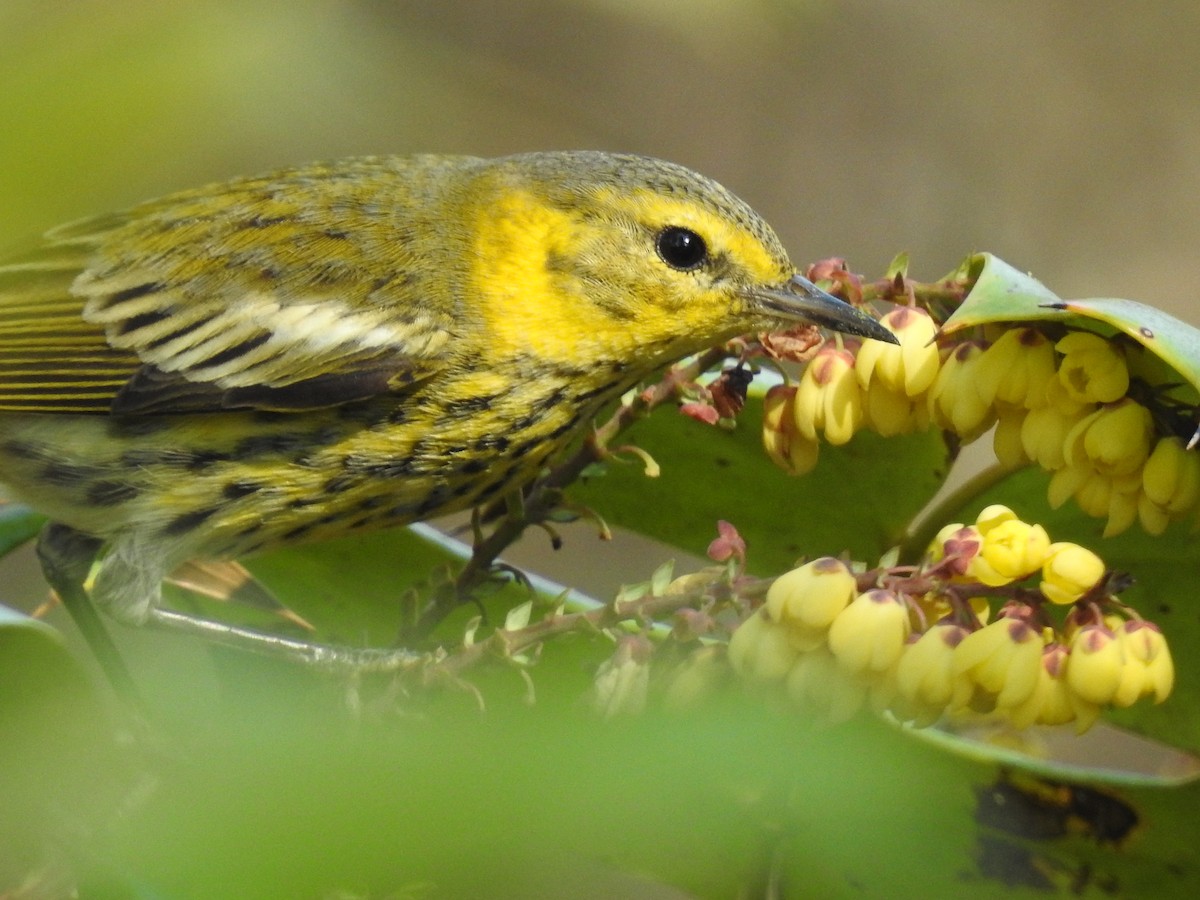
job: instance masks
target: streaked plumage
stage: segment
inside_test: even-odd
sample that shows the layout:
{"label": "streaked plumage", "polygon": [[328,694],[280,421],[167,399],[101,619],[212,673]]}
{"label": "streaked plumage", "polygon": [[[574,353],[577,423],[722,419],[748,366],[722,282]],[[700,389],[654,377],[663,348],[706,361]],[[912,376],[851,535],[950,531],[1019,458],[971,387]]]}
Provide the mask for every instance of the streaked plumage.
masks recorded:
{"label": "streaked plumage", "polygon": [[[794,271],[775,235],[749,207],[709,180],[667,162],[597,153],[545,153],[490,160],[453,157],[374,157],[317,165],[200,188],[55,230],[38,249],[0,268],[0,477],[15,495],[72,529],[102,539],[107,549],[93,594],[125,618],[142,619],[157,601],[161,577],[187,558],[239,555],[270,546],[417,520],[480,503],[525,484],[618,393],[669,361],[785,315],[813,317],[848,330],[880,335],[873,320],[791,281]],[[667,262],[657,241],[669,226],[703,237],[704,264],[682,269]]]}

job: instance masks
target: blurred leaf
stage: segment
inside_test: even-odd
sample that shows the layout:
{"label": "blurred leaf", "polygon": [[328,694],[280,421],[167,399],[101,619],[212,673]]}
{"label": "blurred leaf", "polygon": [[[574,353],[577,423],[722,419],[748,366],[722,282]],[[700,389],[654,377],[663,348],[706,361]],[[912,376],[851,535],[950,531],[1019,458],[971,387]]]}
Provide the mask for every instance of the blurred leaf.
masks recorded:
{"label": "blurred leaf", "polygon": [[21,546],[36,536],[45,522],[46,518],[21,504],[0,501],[0,558]]}
{"label": "blurred leaf", "polygon": [[791,566],[797,558],[849,552],[857,559],[874,560],[897,541],[905,526],[941,485],[948,465],[948,452],[939,434],[933,431],[888,440],[863,431],[844,447],[823,447],[816,470],[802,477],[789,477],[772,464],[760,446],[762,400],[752,395],[732,432],[707,426],[663,408],[637,425],[632,438],[661,464],[661,477],[647,481],[640,466],[611,461],[602,475],[572,488],[571,497],[597,509],[608,520],[702,556],[717,532],[717,520],[730,521],[747,541],[750,568],[761,573],[774,573]]}

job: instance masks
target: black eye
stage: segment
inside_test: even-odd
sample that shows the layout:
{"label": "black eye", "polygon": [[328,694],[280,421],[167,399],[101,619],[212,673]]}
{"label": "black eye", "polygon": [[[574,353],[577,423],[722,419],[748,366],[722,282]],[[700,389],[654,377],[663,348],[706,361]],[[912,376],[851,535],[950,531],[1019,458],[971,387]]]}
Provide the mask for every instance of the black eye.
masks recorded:
{"label": "black eye", "polygon": [[684,271],[692,270],[703,264],[708,258],[708,249],[702,237],[692,230],[678,226],[666,226],[656,237],[656,249],[663,261],[673,268]]}

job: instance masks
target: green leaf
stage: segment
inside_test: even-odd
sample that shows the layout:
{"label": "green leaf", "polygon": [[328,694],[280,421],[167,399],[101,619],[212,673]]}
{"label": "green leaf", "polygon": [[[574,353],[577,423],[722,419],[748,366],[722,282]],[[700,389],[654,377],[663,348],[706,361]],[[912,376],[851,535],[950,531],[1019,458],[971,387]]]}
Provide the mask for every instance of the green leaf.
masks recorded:
{"label": "green leaf", "polygon": [[37,535],[46,520],[44,516],[34,512],[24,504],[0,502],[0,558],[21,546]]}
{"label": "green leaf", "polygon": [[977,278],[970,292],[941,328],[947,334],[986,324],[1048,321],[1065,323],[1073,327],[1110,334],[1114,331],[1125,334],[1167,363],[1200,392],[1200,330],[1153,306],[1121,298],[1099,298],[1063,300],[1031,276],[1020,271],[991,254],[981,253],[968,258],[960,269]]}
{"label": "green leaf", "polygon": [[1062,300],[1029,274],[1022,272],[990,253],[980,253],[969,257],[959,269],[975,279],[973,287],[952,315],[946,320],[941,330],[945,334],[993,322],[1016,322],[1046,320],[1057,321],[1066,318],[1068,314],[1055,307]]}
{"label": "green leaf", "polygon": [[1083,319],[1103,323],[1129,336],[1168,364],[1200,392],[1200,329],[1174,317],[1161,310],[1135,301],[1116,298],[1094,298],[1090,299],[1062,301],[1060,309]]}
{"label": "green leaf", "polygon": [[948,452],[939,434],[933,431],[886,440],[864,431],[843,447],[823,446],[816,470],[802,477],[789,477],[772,464],[760,446],[762,399],[751,396],[733,431],[720,430],[662,408],[637,426],[632,438],[662,465],[660,478],[645,479],[641,465],[610,461],[603,475],[571,488],[571,497],[597,509],[608,520],[702,556],[715,535],[718,519],[729,520],[747,541],[750,569],[764,574],[782,571],[802,556],[836,555],[848,550],[856,559],[874,560],[895,543],[907,524],[941,485],[948,465]]}

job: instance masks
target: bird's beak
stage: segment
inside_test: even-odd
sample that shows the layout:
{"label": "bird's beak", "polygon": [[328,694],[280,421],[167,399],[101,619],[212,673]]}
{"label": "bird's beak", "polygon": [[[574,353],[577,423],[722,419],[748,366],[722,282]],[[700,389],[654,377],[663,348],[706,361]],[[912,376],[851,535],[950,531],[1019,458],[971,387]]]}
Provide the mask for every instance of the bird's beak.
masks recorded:
{"label": "bird's beak", "polygon": [[896,344],[898,339],[876,319],[859,309],[823,291],[806,278],[797,274],[781,287],[772,289],[754,289],[748,292],[751,301],[766,313],[784,319],[811,322],[836,331]]}

